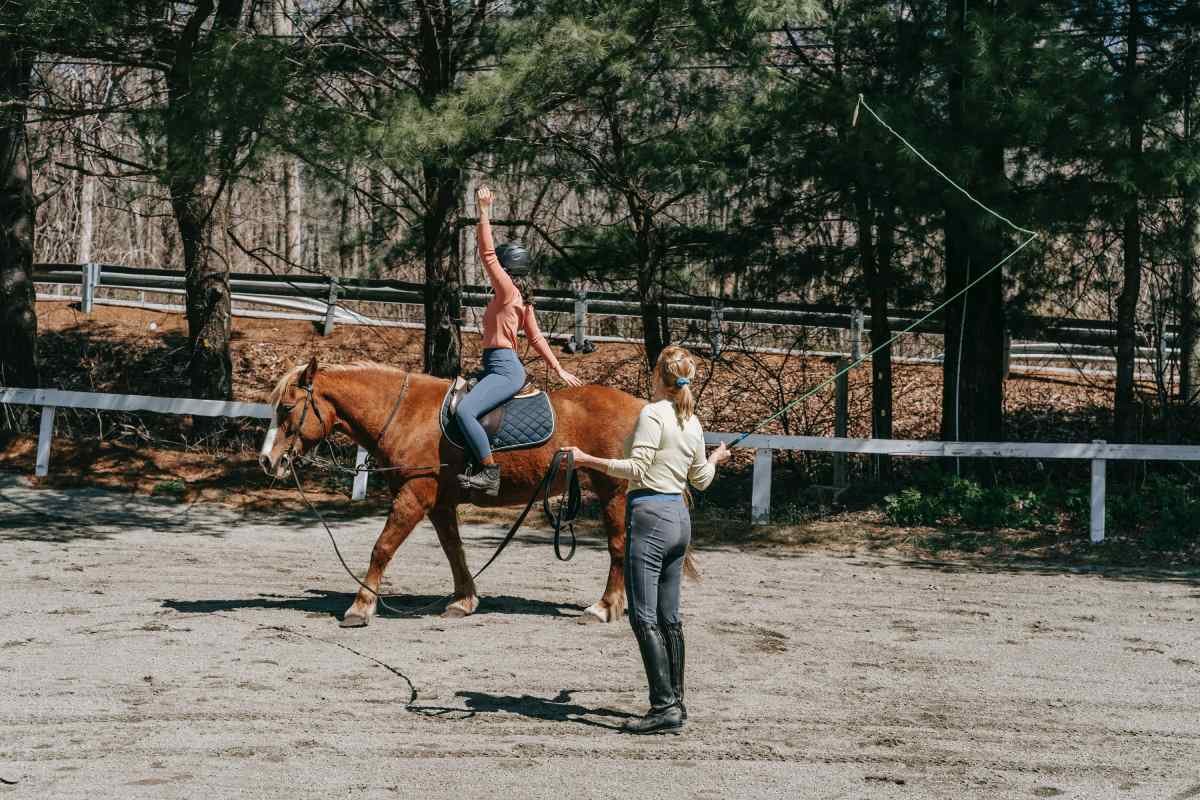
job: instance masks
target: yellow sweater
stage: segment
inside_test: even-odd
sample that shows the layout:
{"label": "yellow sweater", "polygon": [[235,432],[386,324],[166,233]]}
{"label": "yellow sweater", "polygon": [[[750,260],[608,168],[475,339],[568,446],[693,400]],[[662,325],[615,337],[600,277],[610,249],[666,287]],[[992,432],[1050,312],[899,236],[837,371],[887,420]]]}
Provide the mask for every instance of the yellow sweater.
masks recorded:
{"label": "yellow sweater", "polygon": [[707,462],[702,428],[694,414],[681,427],[672,404],[668,399],[648,404],[641,410],[634,432],[625,446],[626,458],[608,461],[605,470],[608,475],[629,481],[629,491],[644,489],[662,493],[682,493],[689,483],[698,490],[703,490],[711,484],[716,468]]}

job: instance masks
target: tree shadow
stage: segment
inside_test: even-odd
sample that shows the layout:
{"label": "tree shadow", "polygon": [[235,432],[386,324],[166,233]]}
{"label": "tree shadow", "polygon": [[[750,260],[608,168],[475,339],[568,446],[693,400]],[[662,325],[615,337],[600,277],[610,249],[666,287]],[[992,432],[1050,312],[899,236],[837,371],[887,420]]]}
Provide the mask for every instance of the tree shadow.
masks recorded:
{"label": "tree shadow", "polygon": [[883,563],[864,562],[860,565],[877,567],[894,566],[952,574],[976,573],[981,574],[1032,575],[1055,576],[1066,574],[1081,575],[1092,575],[1114,581],[1149,581],[1200,586],[1200,570],[1193,569],[1175,570],[1149,567],[1108,564],[1083,564],[1061,563],[1050,560],[1029,559],[1002,561],[976,560],[950,561],[934,559],[896,558]]}
{"label": "tree shadow", "polygon": [[175,501],[159,501],[140,496],[99,489],[72,489],[68,491],[53,489],[30,490],[20,485],[16,476],[0,476],[0,508],[5,523],[0,530],[0,540],[57,542],[64,543],[82,539],[103,540],[124,529],[139,527],[161,532],[183,531],[208,536],[223,537],[237,523],[231,516],[219,513],[192,514],[193,505],[181,505]]}
{"label": "tree shadow", "polygon": [[[169,598],[160,600],[162,607],[186,614],[208,614],[240,610],[274,610],[326,614],[339,620],[354,601],[356,594],[316,589],[309,589],[300,597],[272,594],[264,594],[243,598],[187,600]],[[570,603],[555,603],[503,595],[492,596],[484,595],[474,615],[503,614],[573,618],[582,614],[585,607]],[[448,595],[385,595],[384,599],[403,614],[423,618],[440,616],[444,606],[453,599]],[[379,607],[378,619],[400,619],[399,615]]]}
{"label": "tree shadow", "polygon": [[183,332],[170,330],[148,334],[145,338],[129,338],[127,331],[112,323],[103,323],[91,318],[81,318],[77,325],[57,330],[45,330],[39,334],[39,348],[44,362],[58,365],[52,388],[161,396],[185,396],[187,391],[188,338]]}
{"label": "tree shadow", "polygon": [[553,722],[568,722],[611,730],[620,730],[620,725],[610,724],[587,718],[596,716],[620,719],[632,718],[637,716],[626,712],[602,708],[591,708],[571,702],[571,696],[583,690],[562,689],[555,698],[544,698],[527,695],[498,695],[484,692],[460,691],[455,693],[455,697],[463,698],[464,707],[460,708],[445,706],[407,706],[408,711],[426,716],[440,718],[469,719],[478,714],[503,712],[530,718]]}

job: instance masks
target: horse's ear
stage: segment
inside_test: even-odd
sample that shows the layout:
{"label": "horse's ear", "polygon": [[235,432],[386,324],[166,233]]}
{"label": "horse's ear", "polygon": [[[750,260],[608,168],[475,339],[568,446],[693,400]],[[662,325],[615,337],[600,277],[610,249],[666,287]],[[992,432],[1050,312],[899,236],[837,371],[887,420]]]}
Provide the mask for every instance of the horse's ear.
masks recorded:
{"label": "horse's ear", "polygon": [[301,385],[306,386],[312,386],[318,367],[318,362],[316,356],[312,356],[302,375]]}

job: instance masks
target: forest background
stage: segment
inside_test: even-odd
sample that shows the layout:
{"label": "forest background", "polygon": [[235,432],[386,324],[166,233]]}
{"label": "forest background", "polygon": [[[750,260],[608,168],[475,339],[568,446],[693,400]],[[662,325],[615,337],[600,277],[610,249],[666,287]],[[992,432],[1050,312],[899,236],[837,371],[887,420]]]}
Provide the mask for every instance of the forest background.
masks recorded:
{"label": "forest background", "polygon": [[[198,0],[194,2],[0,1],[0,367],[5,385],[55,384],[39,367],[32,263],[99,262],[184,269],[187,276],[187,392],[195,397],[232,397],[230,271],[405,278],[425,285],[423,367],[446,376],[460,370],[461,286],[481,279],[473,257],[473,189],[486,181],[502,194],[501,233],[531,244],[543,285],[627,290],[640,301],[642,337],[648,362],[672,339],[667,294],[857,304],[867,310],[874,345],[890,338],[889,308],[931,308],[957,293],[1019,244],[1018,235],[946,183],[878,124],[851,125],[858,94],[979,201],[1041,235],[1038,241],[949,305],[944,315],[942,437],[1003,440],[1004,334],[1031,314],[1116,320],[1110,440],[1140,441],[1176,408],[1194,406],[1197,395],[1197,270],[1200,265],[1200,0],[1105,2],[805,2],[491,2],[483,0]],[[871,434],[892,435],[892,353],[884,349],[871,362]],[[1137,381],[1139,347],[1168,343],[1150,381]]]}

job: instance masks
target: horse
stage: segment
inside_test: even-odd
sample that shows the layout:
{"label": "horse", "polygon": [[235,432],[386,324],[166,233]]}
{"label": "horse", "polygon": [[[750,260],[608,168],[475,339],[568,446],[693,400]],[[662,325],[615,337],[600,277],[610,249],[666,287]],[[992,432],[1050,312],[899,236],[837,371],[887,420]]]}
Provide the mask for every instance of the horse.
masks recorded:
{"label": "horse", "polygon": [[[466,502],[485,507],[524,505],[541,484],[556,451],[570,444],[607,459],[620,457],[623,443],[632,433],[644,401],[611,387],[590,385],[549,392],[557,423],[551,439],[536,447],[495,453],[503,475],[500,493],[496,498],[462,489],[456,476],[465,468],[465,454],[443,436],[438,413],[451,381],[372,362],[322,366],[314,358],[285,372],[269,398],[275,417],[258,460],[266,473],[278,479],[287,478],[299,458],[336,431],[345,434],[370,453],[388,483],[392,500],[387,520],[374,545],[364,582],[340,623],[344,627],[365,627],[376,614],[377,593],[384,573],[397,550],[424,516],[430,518],[453,575],[453,596],[442,612],[445,617],[465,617],[477,611],[480,600],[460,539],[457,505]],[[609,571],[601,599],[586,608],[580,622],[613,622],[624,614],[625,482],[599,471],[579,469],[580,482],[597,496],[609,554]],[[547,487],[547,494],[562,491],[561,475],[558,486]]]}

